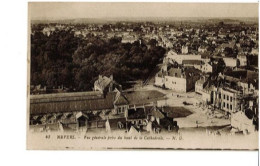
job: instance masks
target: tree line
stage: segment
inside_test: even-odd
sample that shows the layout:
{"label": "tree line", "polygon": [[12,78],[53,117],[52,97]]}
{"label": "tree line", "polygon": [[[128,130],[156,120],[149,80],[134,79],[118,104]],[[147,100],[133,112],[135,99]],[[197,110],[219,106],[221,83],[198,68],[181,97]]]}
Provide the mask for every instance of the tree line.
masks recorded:
{"label": "tree line", "polygon": [[85,38],[75,37],[73,31],[56,30],[48,36],[44,35],[40,30],[31,35],[31,85],[41,85],[51,89],[60,86],[66,87],[71,91],[85,91],[92,90],[94,82],[98,77],[98,75],[102,75],[109,76],[113,74],[115,80],[122,85],[126,85],[126,81],[144,80],[148,77],[149,73],[155,68],[157,64],[161,63],[166,50],[158,45],[157,47],[155,41],[146,42],[141,40],[141,39],[133,43],[121,43],[122,38],[116,37],[108,39],[103,39],[90,34]]}

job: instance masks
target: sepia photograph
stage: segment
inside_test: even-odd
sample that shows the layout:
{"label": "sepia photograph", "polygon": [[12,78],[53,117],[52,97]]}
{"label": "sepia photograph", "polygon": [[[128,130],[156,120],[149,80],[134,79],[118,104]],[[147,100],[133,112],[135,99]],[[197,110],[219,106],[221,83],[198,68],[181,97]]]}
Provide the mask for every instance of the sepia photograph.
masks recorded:
{"label": "sepia photograph", "polygon": [[259,50],[258,3],[213,3],[141,2],[28,2],[27,103],[27,149],[32,150],[131,150],[139,149],[180,150],[245,150],[254,151],[259,149],[259,75],[258,58]]}

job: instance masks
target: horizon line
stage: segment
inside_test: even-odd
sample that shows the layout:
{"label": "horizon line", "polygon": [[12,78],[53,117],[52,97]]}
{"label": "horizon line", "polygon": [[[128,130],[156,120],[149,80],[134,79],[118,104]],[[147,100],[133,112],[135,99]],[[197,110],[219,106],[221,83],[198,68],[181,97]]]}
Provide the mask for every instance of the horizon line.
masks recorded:
{"label": "horizon line", "polygon": [[250,17],[247,16],[243,17],[245,16],[238,17],[240,16],[236,17],[221,17],[213,16],[215,17],[207,16],[209,17],[205,16],[200,17],[198,16],[182,17],[177,16],[177,17],[174,16],[170,17],[166,17],[160,16],[156,17],[152,16],[146,17],[133,17],[122,16],[118,17],[81,17],[75,18],[77,17],[73,18],[55,18],[51,17],[45,18],[46,17],[31,18],[31,20],[52,20],[50,19],[55,20],[63,20],[80,19],[119,19],[123,18],[126,19],[124,18],[130,19],[151,18],[201,18],[210,19],[214,18],[221,19],[225,18],[223,19],[239,18],[259,18],[258,16],[254,16]]}

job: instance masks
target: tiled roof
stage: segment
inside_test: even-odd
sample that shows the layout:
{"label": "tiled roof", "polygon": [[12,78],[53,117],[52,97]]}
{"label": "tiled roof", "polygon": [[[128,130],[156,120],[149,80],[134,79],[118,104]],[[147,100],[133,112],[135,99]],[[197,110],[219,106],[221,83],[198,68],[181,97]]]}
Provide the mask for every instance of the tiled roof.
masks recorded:
{"label": "tiled roof", "polygon": [[104,88],[108,86],[113,80],[105,76],[99,76],[101,77],[97,80],[96,80],[94,84],[97,86],[101,87],[99,88]]}
{"label": "tiled roof", "polygon": [[121,92],[117,92],[114,103],[116,105],[125,105],[129,104],[128,100],[127,99]]}
{"label": "tiled roof", "polygon": [[172,68],[168,71],[168,75],[171,76],[177,77],[181,77],[182,73],[182,70],[177,68]]}
{"label": "tiled roof", "polygon": [[115,92],[110,92],[104,97],[106,98],[101,98],[87,99],[89,100],[79,98],[78,100],[70,100],[70,98],[65,99],[67,100],[59,101],[52,101],[51,98],[49,102],[41,102],[35,103],[31,102],[30,107],[30,113],[33,114],[43,114],[47,113],[64,112],[83,111],[98,110],[109,109],[113,109],[114,107],[113,103],[114,101],[115,96]]}
{"label": "tiled roof", "polygon": [[101,99],[104,97],[102,93],[98,91],[91,91],[87,92],[82,92],[68,93],[64,93],[48,94],[34,95],[30,95],[30,102],[31,104],[36,103],[56,102],[74,101],[81,100],[97,99]]}
{"label": "tiled roof", "polygon": [[150,111],[149,110],[149,114],[157,118],[161,119],[165,118],[164,114],[162,113],[160,109],[156,107],[152,107]]}

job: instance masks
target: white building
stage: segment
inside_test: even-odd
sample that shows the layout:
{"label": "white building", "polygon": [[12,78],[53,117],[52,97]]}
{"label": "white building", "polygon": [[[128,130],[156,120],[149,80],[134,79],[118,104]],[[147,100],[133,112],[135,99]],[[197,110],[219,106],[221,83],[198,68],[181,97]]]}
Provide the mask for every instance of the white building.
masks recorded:
{"label": "white building", "polygon": [[214,88],[214,92],[213,101],[214,105],[228,113],[237,112],[239,108],[238,109],[238,104],[239,92],[233,89],[229,88]]}
{"label": "white building", "polygon": [[182,50],[181,48],[182,54],[188,54],[188,46],[182,46]]}
{"label": "white building", "polygon": [[239,55],[238,53],[237,58],[239,61],[240,66],[247,66],[247,59],[246,55],[240,54]]}
{"label": "white building", "polygon": [[170,61],[168,62],[172,61],[174,62],[175,60],[178,64],[182,64],[183,60],[201,60],[201,55],[185,54],[178,54],[171,50],[171,51],[168,52],[166,58],[167,59]]}
{"label": "white building", "polygon": [[171,68],[170,70],[166,71],[161,71],[158,73],[157,74],[155,78],[155,85],[161,87],[162,87],[173,90],[177,92],[185,92],[189,91],[195,87],[195,82],[199,79],[199,75],[196,73],[196,69],[192,68],[193,69],[186,69],[186,71],[182,70],[184,69],[176,68]]}
{"label": "white building", "polygon": [[237,67],[238,63],[237,65],[237,59],[235,58],[223,58],[223,60],[225,63],[226,67]]}
{"label": "white building", "polygon": [[207,51],[207,47],[205,46],[201,46],[198,48],[198,52],[203,53]]}
{"label": "white building", "polygon": [[214,64],[208,63],[203,63],[205,64],[201,65],[201,69],[200,70],[204,73],[210,73],[214,72],[216,67],[215,68]]}
{"label": "white building", "polygon": [[251,52],[251,54],[256,55],[258,55],[258,48],[253,48]]}

